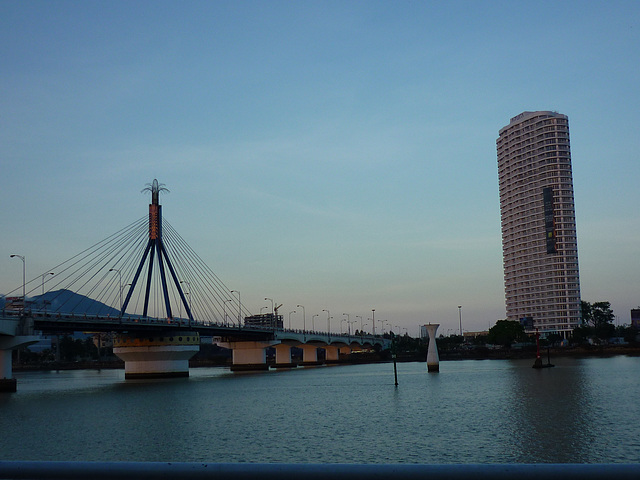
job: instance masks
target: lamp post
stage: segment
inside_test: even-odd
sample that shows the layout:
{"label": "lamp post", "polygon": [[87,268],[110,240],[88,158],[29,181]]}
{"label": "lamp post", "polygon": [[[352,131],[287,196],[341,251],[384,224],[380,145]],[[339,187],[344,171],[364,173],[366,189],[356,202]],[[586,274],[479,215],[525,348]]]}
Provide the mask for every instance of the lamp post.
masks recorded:
{"label": "lamp post", "polygon": [[375,338],[375,309],[372,309],[372,334]]}
{"label": "lamp post", "polygon": [[229,293],[236,293],[238,297],[238,327],[240,330],[241,326],[241,305],[240,292],[235,290],[233,290]]}
{"label": "lamp post", "polygon": [[328,323],[327,332],[330,332],[330,313],[328,309],[321,310],[327,312],[328,317],[327,319]]}
{"label": "lamp post", "polygon": [[226,304],[227,302],[231,302],[231,299],[225,299],[223,303],[223,317],[224,315],[223,322],[224,326],[228,326],[227,316],[226,309]]}
{"label": "lamp post", "polygon": [[44,290],[44,280],[47,275],[54,275],[54,272],[49,272],[42,275],[42,304],[45,317],[46,315],[46,301],[44,298],[45,291]]}
{"label": "lamp post", "polygon": [[312,317],[312,331],[316,332],[315,331],[315,329],[314,320],[316,316],[319,316],[319,314],[314,314]]}
{"label": "lamp post", "polygon": [[23,301],[22,310],[24,311],[26,307],[26,261],[25,256],[14,254],[13,254],[9,256],[12,258],[16,257],[22,260],[23,264]]}
{"label": "lamp post", "polygon": [[275,316],[274,307],[274,303],[273,299],[265,297],[265,301],[269,300],[271,301],[272,311],[272,328],[276,329],[275,328]]}
{"label": "lamp post", "polygon": [[462,306],[460,305],[458,306],[459,314],[460,330],[460,334],[462,338],[463,343],[464,343],[464,339],[462,327],[461,314],[461,310]]}
{"label": "lamp post", "polygon": [[328,309],[324,309],[322,310],[327,312],[327,330],[328,340],[330,340],[330,313]]}
{"label": "lamp post", "polygon": [[45,292],[44,289],[45,276],[50,275],[54,275],[54,272],[49,272],[42,275],[42,294],[43,296]]}
{"label": "lamp post", "polygon": [[289,312],[288,319],[288,327],[290,331],[291,329],[291,315],[292,313],[296,313],[296,310]]}
{"label": "lamp post", "polygon": [[350,330],[350,318],[349,314],[343,313],[344,314],[342,315],[347,317],[348,332],[349,337],[351,335]]}
{"label": "lamp post", "polygon": [[303,310],[303,333],[306,333],[306,318],[305,307],[302,305],[298,304],[297,307],[301,307]]}
{"label": "lamp post", "polygon": [[110,268],[109,272],[114,271],[118,274],[119,282],[119,289],[120,307],[120,316],[122,316],[122,285],[121,274],[120,270],[114,268]]}
{"label": "lamp post", "polygon": [[[186,294],[187,295],[189,295],[187,305],[191,311],[192,301],[190,296],[191,292],[191,289],[190,282],[186,281],[182,281],[179,283],[185,283],[187,286],[189,290]],[[191,321],[192,311],[190,316],[189,314],[189,316],[188,325],[191,326]]]}
{"label": "lamp post", "polygon": [[360,318],[361,324],[361,334],[362,336],[363,324],[363,317],[359,315],[356,315],[356,318]]}

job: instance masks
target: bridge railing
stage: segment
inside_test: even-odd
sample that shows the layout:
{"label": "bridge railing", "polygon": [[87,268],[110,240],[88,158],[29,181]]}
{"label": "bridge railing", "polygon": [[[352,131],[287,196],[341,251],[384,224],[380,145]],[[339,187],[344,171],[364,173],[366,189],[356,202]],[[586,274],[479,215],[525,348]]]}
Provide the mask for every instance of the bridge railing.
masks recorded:
{"label": "bridge railing", "polygon": [[108,479],[150,480],[155,479],[173,480],[209,479],[258,480],[328,480],[466,480],[536,480],[540,479],[585,480],[637,480],[640,476],[640,464],[464,464],[460,465],[440,464],[435,465],[415,464],[263,464],[243,463],[233,464],[225,463],[97,462],[0,461],[0,479],[25,479],[44,480],[65,478],[70,480],[91,478],[95,480]]}

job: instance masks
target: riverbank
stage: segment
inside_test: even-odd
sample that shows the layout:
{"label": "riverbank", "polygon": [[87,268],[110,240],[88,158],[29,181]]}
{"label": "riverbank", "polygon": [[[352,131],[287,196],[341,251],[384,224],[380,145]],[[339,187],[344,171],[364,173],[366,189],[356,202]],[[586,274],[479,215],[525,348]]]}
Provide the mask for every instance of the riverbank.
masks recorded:
{"label": "riverbank", "polygon": [[[632,356],[640,356],[640,345],[609,345],[607,346],[580,346],[543,349],[540,353],[544,360],[549,356],[553,359],[568,357],[576,358],[597,357],[603,358],[621,355]],[[519,349],[501,349],[495,350],[482,347],[439,352],[440,361],[473,360],[484,360],[535,359],[536,355],[535,347]],[[34,371],[79,370],[124,369],[124,362],[114,357],[112,360],[102,361],[53,362],[26,364],[13,364],[13,372]],[[340,359],[342,364],[355,364],[388,362],[392,361],[389,354],[383,353],[379,354],[370,354],[346,355]],[[206,359],[192,359],[189,364],[190,368],[209,367],[227,367],[231,365],[230,359],[221,357]],[[419,352],[402,352],[397,355],[397,362],[426,362],[426,354]]]}

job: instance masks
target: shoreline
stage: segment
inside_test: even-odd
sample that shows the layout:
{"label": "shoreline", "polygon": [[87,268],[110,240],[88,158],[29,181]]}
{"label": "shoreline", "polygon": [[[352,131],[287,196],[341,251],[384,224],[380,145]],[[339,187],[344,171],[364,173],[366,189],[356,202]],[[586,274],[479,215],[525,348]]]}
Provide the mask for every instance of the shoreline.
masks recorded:
{"label": "shoreline", "polygon": [[[554,359],[566,357],[575,358],[583,358],[596,357],[603,358],[615,356],[640,356],[640,346],[619,346],[589,346],[549,348],[549,356]],[[535,360],[536,353],[535,349],[526,349],[496,350],[480,349],[444,352],[439,352],[440,361],[477,360],[499,360],[528,359]],[[124,362],[118,359],[111,361],[54,362],[39,364],[13,364],[13,372],[45,371],[80,370],[124,369]],[[229,367],[232,365],[225,359],[217,359],[205,360],[200,359],[190,362],[189,368],[214,367]],[[427,354],[408,352],[398,354],[397,362],[425,362]],[[393,361],[383,356],[376,359],[370,358],[365,361],[346,358],[341,364],[384,363]],[[541,355],[542,359],[547,359],[547,349],[541,349]]]}

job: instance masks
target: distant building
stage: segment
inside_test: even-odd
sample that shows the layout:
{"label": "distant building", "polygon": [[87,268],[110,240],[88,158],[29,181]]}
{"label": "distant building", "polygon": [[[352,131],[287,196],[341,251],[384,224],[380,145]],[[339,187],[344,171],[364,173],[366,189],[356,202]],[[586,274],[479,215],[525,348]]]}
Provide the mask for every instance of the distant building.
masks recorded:
{"label": "distant building", "polygon": [[497,148],[506,308],[507,320],[521,321],[527,331],[554,332],[566,336],[581,322],[579,272],[568,120],[567,116],[551,111],[522,112],[512,118],[509,124],[500,130]]}
{"label": "distant building", "polygon": [[283,329],[283,319],[282,315],[275,315],[272,313],[268,313],[266,314],[262,314],[245,317],[244,322],[244,326],[249,327],[271,329]]}
{"label": "distant building", "polygon": [[640,307],[639,307],[635,309],[631,309],[631,326],[640,329]]}
{"label": "distant building", "polygon": [[478,331],[472,332],[464,331],[463,334],[463,339],[465,343],[474,341],[477,337],[486,336],[490,333],[487,331]]}

